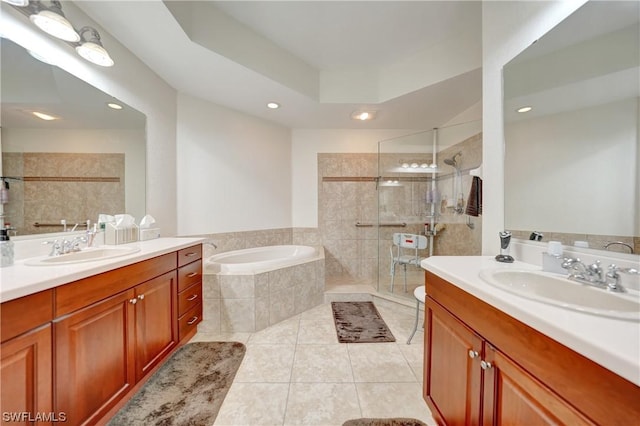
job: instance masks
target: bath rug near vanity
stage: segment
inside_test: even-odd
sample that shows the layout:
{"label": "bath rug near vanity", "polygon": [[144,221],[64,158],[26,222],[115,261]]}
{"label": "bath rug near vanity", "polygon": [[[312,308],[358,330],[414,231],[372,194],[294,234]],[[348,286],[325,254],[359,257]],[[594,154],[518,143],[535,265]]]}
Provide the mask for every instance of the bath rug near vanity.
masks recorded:
{"label": "bath rug near vanity", "polygon": [[153,425],[209,425],[213,424],[222,403],[231,385],[245,353],[246,347],[240,342],[195,342],[187,344],[175,352],[171,357],[109,422],[108,426]]}
{"label": "bath rug near vanity", "polygon": [[410,418],[363,418],[359,419],[355,419],[344,422],[342,426],[427,426],[425,423],[419,420]]}
{"label": "bath rug near vanity", "polygon": [[344,343],[364,343],[387,342],[395,342],[395,338],[380,315],[375,306],[372,302],[331,302],[336,330],[339,342]]}

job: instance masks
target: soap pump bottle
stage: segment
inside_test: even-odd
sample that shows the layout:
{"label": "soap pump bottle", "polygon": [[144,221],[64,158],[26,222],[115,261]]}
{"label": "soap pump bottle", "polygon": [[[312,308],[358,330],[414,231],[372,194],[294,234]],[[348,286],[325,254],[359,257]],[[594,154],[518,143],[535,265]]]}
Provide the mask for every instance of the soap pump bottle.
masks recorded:
{"label": "soap pump bottle", "polygon": [[14,243],[10,240],[7,229],[0,229],[0,267],[5,267],[13,265],[14,261]]}

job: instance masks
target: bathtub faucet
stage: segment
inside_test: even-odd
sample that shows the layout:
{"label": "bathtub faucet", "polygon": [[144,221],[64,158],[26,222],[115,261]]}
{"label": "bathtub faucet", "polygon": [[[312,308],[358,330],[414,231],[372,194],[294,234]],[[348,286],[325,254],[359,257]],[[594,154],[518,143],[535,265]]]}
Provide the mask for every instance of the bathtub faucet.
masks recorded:
{"label": "bathtub faucet", "polygon": [[215,249],[217,249],[218,248],[216,244],[212,241],[208,240],[203,243],[204,244],[209,245],[213,247]]}

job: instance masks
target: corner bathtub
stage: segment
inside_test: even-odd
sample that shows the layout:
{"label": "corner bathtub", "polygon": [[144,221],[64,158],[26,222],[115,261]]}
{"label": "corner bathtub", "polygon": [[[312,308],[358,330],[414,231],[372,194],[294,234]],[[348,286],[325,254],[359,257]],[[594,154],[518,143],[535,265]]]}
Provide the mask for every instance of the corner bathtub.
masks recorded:
{"label": "corner bathtub", "polygon": [[207,333],[255,332],[289,318],[324,302],[325,273],[324,268],[324,249],[320,247],[293,245],[282,245],[252,248],[221,253],[205,258],[203,264],[203,321],[199,326],[200,331]]}
{"label": "corner bathtub", "polygon": [[252,248],[221,253],[210,257],[205,260],[204,268],[205,273],[228,274],[251,274],[268,271],[307,262],[319,257],[319,251],[316,247],[296,245],[279,245],[275,246],[269,246]]}

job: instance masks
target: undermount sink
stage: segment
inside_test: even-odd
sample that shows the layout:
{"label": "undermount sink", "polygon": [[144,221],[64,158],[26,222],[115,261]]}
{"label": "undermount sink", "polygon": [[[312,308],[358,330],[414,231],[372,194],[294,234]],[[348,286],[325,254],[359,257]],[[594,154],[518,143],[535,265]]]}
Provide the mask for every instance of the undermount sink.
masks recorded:
{"label": "undermount sink", "polygon": [[537,271],[502,269],[486,269],[480,271],[480,278],[491,285],[525,298],[565,308],[595,315],[629,320],[640,321],[640,298],[637,294],[619,293],[612,293],[602,289],[582,284],[557,275]]}
{"label": "undermount sink", "polygon": [[25,265],[32,266],[48,266],[65,265],[88,262],[95,261],[104,260],[127,255],[140,251],[139,247],[123,247],[101,246],[102,247],[89,248],[79,251],[61,255],[36,258],[25,261]]}

